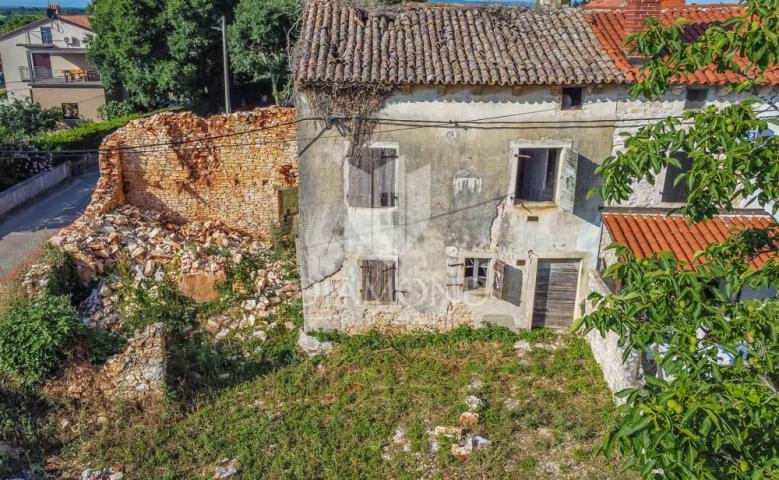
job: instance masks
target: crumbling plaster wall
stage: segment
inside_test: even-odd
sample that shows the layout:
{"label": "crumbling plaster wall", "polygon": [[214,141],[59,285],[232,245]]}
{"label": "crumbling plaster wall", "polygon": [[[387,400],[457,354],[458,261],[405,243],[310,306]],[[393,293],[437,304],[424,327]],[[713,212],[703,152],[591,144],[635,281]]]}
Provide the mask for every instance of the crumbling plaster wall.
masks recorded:
{"label": "crumbling plaster wall", "polygon": [[[618,122],[614,131],[614,154],[624,149],[624,133],[635,133],[640,127],[668,116],[681,116],[686,110],[686,100],[687,88],[683,86],[676,86],[669,89],[665,95],[657,99],[649,101],[645,99],[637,101],[629,97],[627,90],[617,101],[616,110]],[[665,183],[666,169],[663,169],[656,177],[654,185],[644,180],[633,183],[633,192],[627,200],[618,205],[624,207],[647,208],[678,208],[684,204],[676,202],[663,202],[662,195]],[[752,96],[748,94],[739,94],[730,92],[727,87],[721,87],[711,86],[708,92],[706,106],[711,105],[722,108]],[[739,206],[746,207],[748,202],[744,201]]]}
{"label": "crumbling plaster wall", "polygon": [[[317,121],[300,124],[300,138],[319,138],[302,148],[300,157],[301,225],[299,250],[307,330],[352,329],[381,321],[407,325],[406,315],[417,317],[416,327],[439,329],[451,324],[452,310],[472,324],[488,321],[514,328],[529,328],[537,258],[581,258],[579,299],[584,299],[586,273],[595,268],[600,234],[599,200],[585,198],[595,181],[594,168],[611,153],[618,88],[590,89],[581,110],[559,110],[559,92],[547,87],[529,87],[517,92],[502,88],[486,89],[478,94],[466,89],[452,89],[443,94],[431,88],[416,88],[407,94],[396,92],[376,116],[396,119],[400,125],[378,125],[372,145],[397,148],[399,156],[398,205],[390,209],[372,210],[347,207],[345,185],[347,137]],[[515,147],[540,143],[571,146],[580,154],[574,184],[563,178],[576,191],[573,211],[508,203]],[[524,259],[522,302],[519,307],[486,295],[474,295],[462,291],[459,264],[465,256],[492,257],[513,265]],[[364,305],[360,300],[358,259],[375,258],[397,261],[397,305]],[[314,115],[303,96],[297,104],[300,118]],[[485,118],[483,125],[460,126],[453,121]],[[419,125],[419,120],[441,122],[437,127]]]}
{"label": "crumbling plaster wall", "polygon": [[201,118],[192,113],[164,113],[131,122],[107,137],[101,146],[100,163],[101,176],[92,202],[87,210],[87,215],[99,215],[125,204],[161,212],[171,221],[178,223],[193,221],[217,221],[232,229],[260,238],[267,237],[273,224],[279,220],[279,191],[297,187],[297,157],[295,113],[291,108],[271,107],[250,112]]}

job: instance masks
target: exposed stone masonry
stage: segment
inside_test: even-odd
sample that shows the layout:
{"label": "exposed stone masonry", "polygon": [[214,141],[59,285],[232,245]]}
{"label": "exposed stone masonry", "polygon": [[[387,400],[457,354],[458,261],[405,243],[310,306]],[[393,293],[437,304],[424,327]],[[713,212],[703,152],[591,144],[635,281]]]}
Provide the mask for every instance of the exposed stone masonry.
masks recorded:
{"label": "exposed stone masonry", "polygon": [[295,112],[292,108],[270,107],[251,112],[202,118],[190,113],[165,113],[134,121],[107,137],[101,146],[100,163],[101,176],[92,202],[84,216],[91,217],[106,213],[125,204],[159,212],[168,220],[177,223],[196,221],[219,221],[229,228],[260,238],[268,237],[271,226],[279,220],[279,191],[298,187]]}

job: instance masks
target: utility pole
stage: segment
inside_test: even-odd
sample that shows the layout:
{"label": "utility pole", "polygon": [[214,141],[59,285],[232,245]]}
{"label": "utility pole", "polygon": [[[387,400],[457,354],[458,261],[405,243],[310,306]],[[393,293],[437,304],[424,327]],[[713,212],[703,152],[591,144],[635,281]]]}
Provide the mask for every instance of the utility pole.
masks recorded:
{"label": "utility pole", "polygon": [[229,68],[227,44],[226,33],[226,18],[223,14],[221,18],[221,24],[223,59],[224,81],[225,107],[225,112],[228,114],[232,113],[230,97],[230,89]]}

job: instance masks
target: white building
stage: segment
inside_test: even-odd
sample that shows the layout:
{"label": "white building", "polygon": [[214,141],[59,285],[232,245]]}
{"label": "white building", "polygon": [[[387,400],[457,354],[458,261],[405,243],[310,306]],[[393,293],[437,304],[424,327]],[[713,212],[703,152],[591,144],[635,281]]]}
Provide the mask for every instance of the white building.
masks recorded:
{"label": "white building", "polygon": [[96,68],[88,62],[86,57],[88,37],[91,33],[89,18],[83,15],[59,15],[59,7],[52,5],[50,18],[41,19],[0,36],[0,55],[9,101],[31,99],[47,108],[56,107],[61,108],[65,119],[97,119],[97,107],[106,103],[106,95]]}

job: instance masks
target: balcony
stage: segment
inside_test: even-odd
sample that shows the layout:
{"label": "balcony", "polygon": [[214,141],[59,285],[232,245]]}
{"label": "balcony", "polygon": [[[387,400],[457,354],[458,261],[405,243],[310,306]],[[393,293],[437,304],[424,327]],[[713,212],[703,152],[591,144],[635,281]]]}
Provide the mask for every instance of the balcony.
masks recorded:
{"label": "balcony", "polygon": [[20,67],[20,76],[22,81],[35,83],[39,82],[43,82],[47,84],[56,83],[100,83],[100,76],[98,70],[71,69],[65,70],[55,70],[45,67],[35,67],[31,70],[27,67]]}

